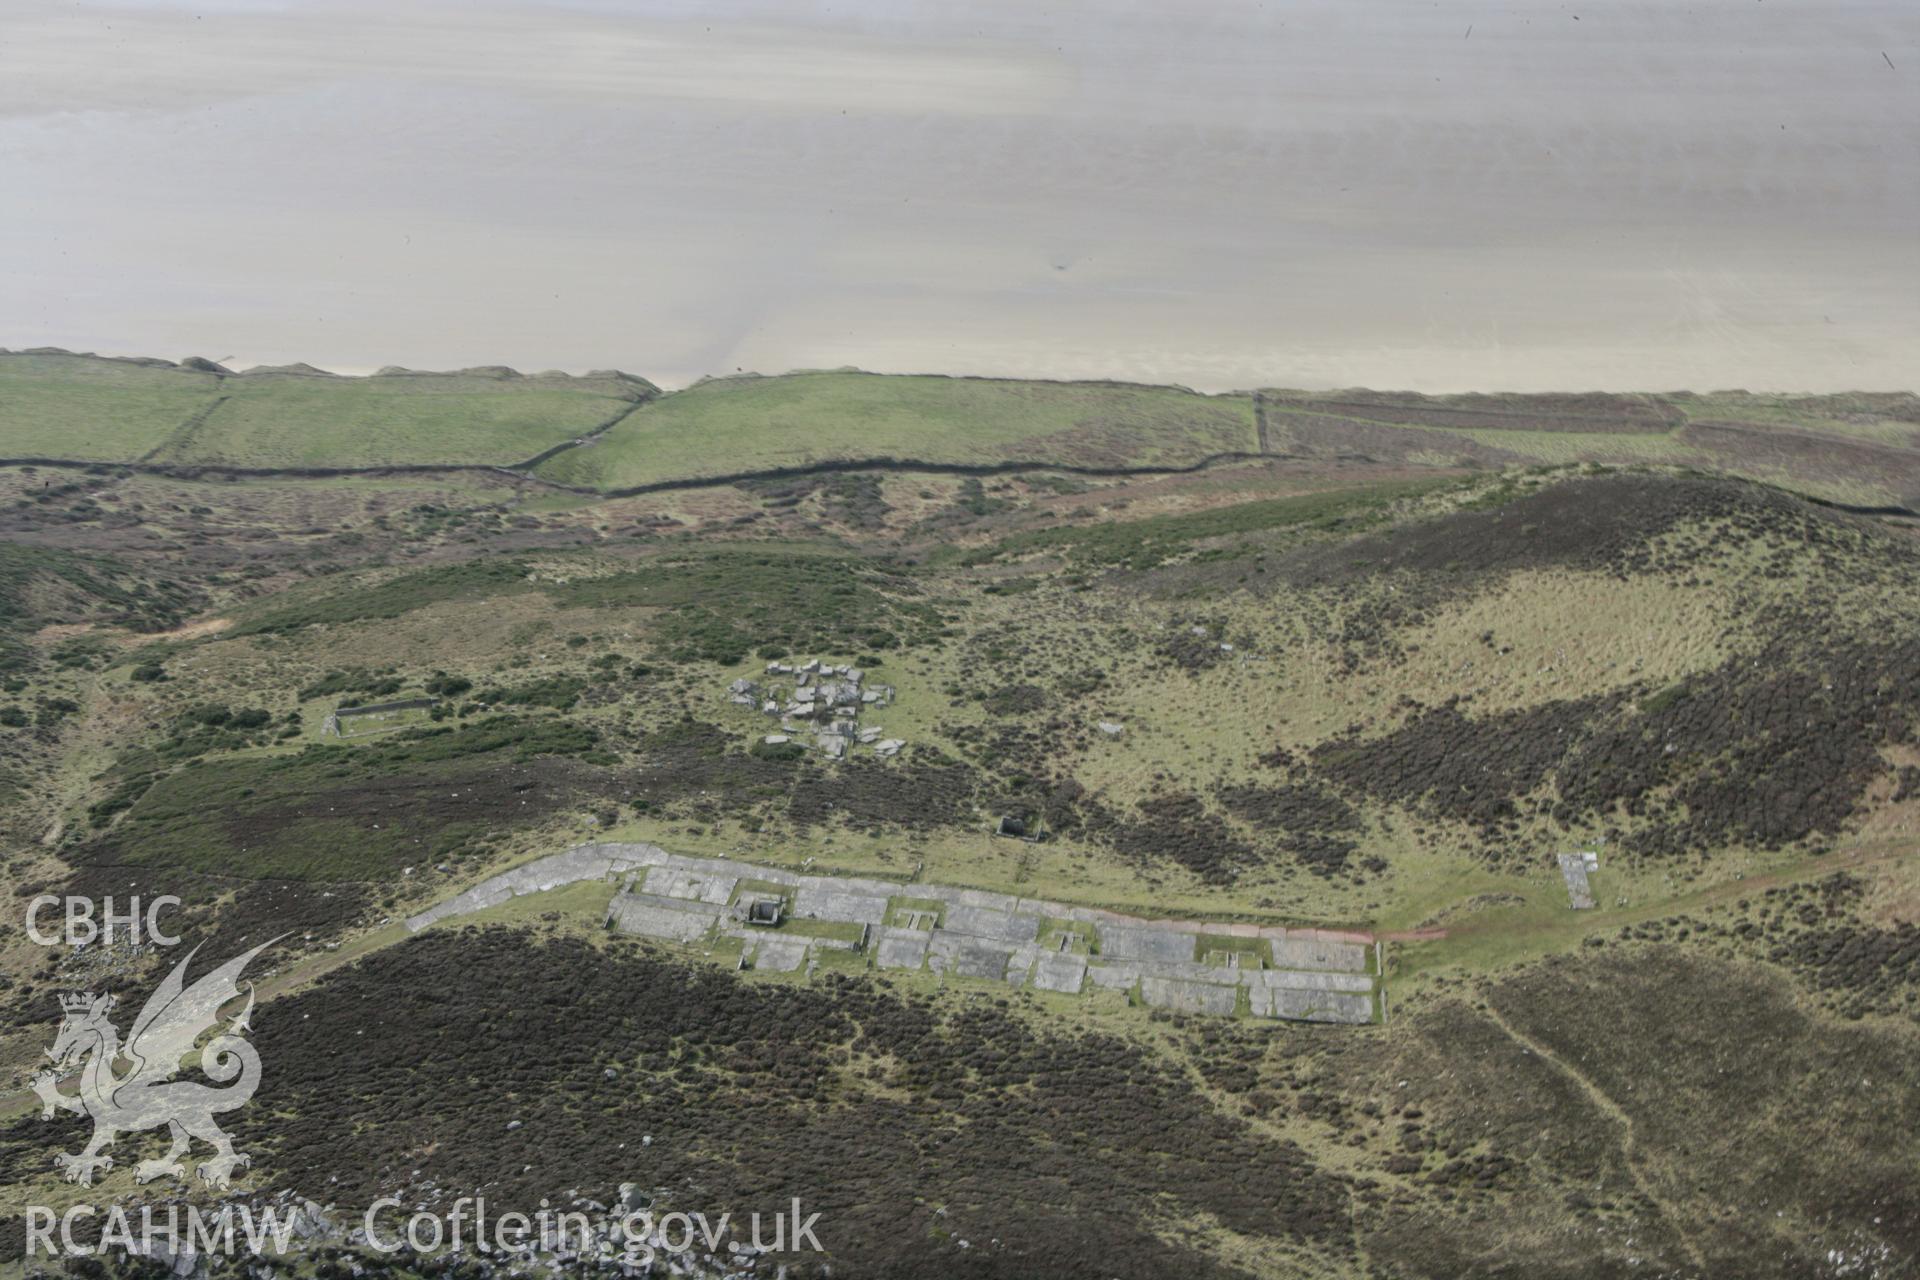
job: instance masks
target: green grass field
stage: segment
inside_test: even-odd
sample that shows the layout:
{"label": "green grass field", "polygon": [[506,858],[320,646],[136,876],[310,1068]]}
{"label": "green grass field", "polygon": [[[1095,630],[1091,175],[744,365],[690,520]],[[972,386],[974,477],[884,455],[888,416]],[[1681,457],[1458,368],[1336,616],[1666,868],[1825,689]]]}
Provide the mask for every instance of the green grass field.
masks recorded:
{"label": "green grass field", "polygon": [[611,490],[669,479],[802,465],[823,460],[878,457],[956,463],[1038,460],[1087,466],[1188,465],[1215,453],[1256,450],[1250,396],[1203,396],[1175,388],[824,372],[712,380],[663,398],[623,422],[590,448],[570,451],[543,465],[541,474],[569,483]]}
{"label": "green grass field", "polygon": [[593,430],[626,408],[629,401],[544,380],[447,375],[346,379],[293,376],[258,375],[226,381],[222,389],[228,397],[201,423],[175,436],[155,457],[156,461],[263,467],[344,467],[441,463],[502,464],[524,461],[553,446]]}
{"label": "green grass field", "polygon": [[0,455],[111,461],[134,461],[163,444],[190,416],[212,404],[219,391],[219,378],[208,374],[75,356],[0,354]]}
{"label": "green grass field", "polygon": [[[1215,455],[1261,451],[1252,394],[1204,395],[1168,386],[819,371],[710,379],[663,398],[646,380],[618,373],[521,375],[494,369],[341,378],[291,369],[228,375],[161,364],[50,352],[0,355],[0,456],[273,469],[516,465],[563,447],[536,468],[548,479],[590,490],[612,491],[828,462],[893,460],[965,465],[1028,462],[1097,469],[1190,466]],[[1380,404],[1274,390],[1263,393],[1273,453],[1347,451],[1393,466],[1456,468],[1462,451],[1484,447],[1496,464],[1677,464],[1726,471],[1836,501],[1873,505],[1902,503],[1920,492],[1920,412],[1906,395],[1788,397],[1725,392],[1574,400],[1571,410],[1550,397],[1401,397],[1368,391],[1336,394],[1382,399]],[[577,449],[564,446],[603,427],[606,434]]]}

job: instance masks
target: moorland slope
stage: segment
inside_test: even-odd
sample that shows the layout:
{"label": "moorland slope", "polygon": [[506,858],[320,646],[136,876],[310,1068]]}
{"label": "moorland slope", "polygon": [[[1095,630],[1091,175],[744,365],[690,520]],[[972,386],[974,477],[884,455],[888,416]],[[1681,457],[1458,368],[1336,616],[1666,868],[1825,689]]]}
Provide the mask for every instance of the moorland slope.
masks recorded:
{"label": "moorland slope", "polygon": [[[664,397],[627,377],[247,373],[44,354],[1,357],[0,882],[7,894],[179,895],[176,930],[221,956],[278,935],[254,1023],[274,1101],[235,1126],[256,1163],[235,1189],[339,1205],[481,1185],[498,1208],[639,1184],[685,1208],[817,1203],[837,1276],[1903,1276],[1920,1264],[1911,1145],[1920,1099],[1920,537],[1911,507],[1912,398],[1203,396],[1173,389],[820,374],[715,381]],[[740,971],[738,950],[642,943],[605,930],[610,883],[530,895],[410,938],[399,920],[507,868],[597,838],[802,871],[964,886],[1184,920],[1337,926],[1381,941],[1391,1018],[1351,1029],[1178,1015],[1115,989],[1073,997],[921,971]],[[69,990],[149,991],[172,957],[112,949],[46,952],[13,936],[2,948],[0,1253],[19,1251],[19,1205],[131,1196],[139,1143],[92,1189],[53,1181],[47,1151],[77,1146],[78,1119],[41,1124],[26,1092]],[[901,747],[825,750],[770,668],[819,659],[889,692],[858,719]],[[1595,907],[1574,911],[1555,854],[1593,852]]]}

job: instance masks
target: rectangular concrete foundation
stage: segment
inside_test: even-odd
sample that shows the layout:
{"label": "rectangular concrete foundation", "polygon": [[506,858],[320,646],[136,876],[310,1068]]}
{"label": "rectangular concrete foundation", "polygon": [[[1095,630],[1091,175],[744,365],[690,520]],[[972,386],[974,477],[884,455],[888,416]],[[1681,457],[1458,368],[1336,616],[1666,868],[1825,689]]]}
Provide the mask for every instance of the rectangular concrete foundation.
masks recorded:
{"label": "rectangular concrete foundation", "polygon": [[1193,1013],[1201,1013],[1219,1016],[1232,1015],[1237,1003],[1237,987],[1195,982],[1189,980],[1147,977],[1141,980],[1141,999],[1148,1005]]}
{"label": "rectangular concrete foundation", "polygon": [[968,939],[944,937],[936,933],[928,948],[928,965],[933,971],[967,977],[1001,981],[1006,975],[1012,949],[985,944]]}
{"label": "rectangular concrete foundation", "polygon": [[1592,892],[1584,857],[1580,853],[1558,854],[1558,863],[1568,891],[1571,907],[1576,910],[1591,909],[1596,905]]}
{"label": "rectangular concrete foundation", "polygon": [[663,905],[657,900],[649,901],[637,895],[620,895],[609,907],[609,918],[619,932],[667,941],[692,942],[705,936],[717,923],[718,913],[709,909],[684,909],[675,905]]}
{"label": "rectangular concrete foundation", "polygon": [[1250,991],[1254,1016],[1294,1020],[1351,1024],[1365,1024],[1373,1021],[1373,1004],[1369,995],[1277,988],[1255,988]]}
{"label": "rectangular concrete foundation", "polygon": [[1176,963],[1192,963],[1195,959],[1197,934],[1143,926],[1127,926],[1116,924],[1103,924],[1097,929],[1101,956],[1124,960],[1148,960]]}
{"label": "rectangular concrete foundation", "polygon": [[726,906],[730,901],[738,878],[733,876],[720,876],[668,867],[657,867],[648,872],[643,886],[646,892],[654,895],[694,901],[716,906]]}
{"label": "rectangular concrete foundation", "polygon": [[792,913],[798,917],[879,926],[886,922],[887,899],[841,889],[828,885],[808,885],[797,890],[793,898]]}
{"label": "rectangular concrete foundation", "polygon": [[1289,937],[1273,941],[1274,965],[1280,969],[1303,969],[1363,972],[1366,968],[1369,949],[1365,944],[1335,941],[1309,937]]}
{"label": "rectangular concrete foundation", "polygon": [[808,945],[804,939],[769,937],[761,940],[754,949],[751,962],[753,968],[774,972],[794,972],[802,966],[808,956]]}
{"label": "rectangular concrete foundation", "polygon": [[1310,972],[1291,970],[1245,971],[1244,982],[1251,987],[1285,988],[1298,990],[1358,993],[1370,993],[1375,982],[1368,974],[1329,972]]}
{"label": "rectangular concrete foundation", "polygon": [[1088,973],[1094,986],[1105,989],[1123,990],[1132,988],[1141,978],[1141,972],[1138,966],[1121,963],[1089,962]]}
{"label": "rectangular concrete foundation", "polygon": [[1028,915],[1017,915],[1010,912],[958,904],[947,908],[943,924],[944,929],[951,932],[1012,943],[1032,942],[1038,937],[1039,917]]}
{"label": "rectangular concrete foundation", "polygon": [[1079,994],[1085,983],[1088,967],[1084,958],[1068,954],[1041,954],[1033,970],[1033,983],[1038,989],[1067,994]]}
{"label": "rectangular concrete foundation", "polygon": [[926,962],[928,948],[928,935],[917,931],[899,930],[887,930],[879,940],[876,951],[876,965],[883,969],[918,969]]}

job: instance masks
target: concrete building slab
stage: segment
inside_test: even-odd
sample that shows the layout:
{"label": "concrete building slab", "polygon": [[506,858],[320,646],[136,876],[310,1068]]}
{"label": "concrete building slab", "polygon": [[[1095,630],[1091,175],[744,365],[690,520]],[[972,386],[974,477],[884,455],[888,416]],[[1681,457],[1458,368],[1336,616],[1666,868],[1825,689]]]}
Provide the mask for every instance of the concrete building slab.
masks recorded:
{"label": "concrete building slab", "polygon": [[1351,1024],[1365,1024],[1373,1021],[1373,1004],[1370,995],[1352,994],[1268,987],[1250,989],[1253,1013],[1257,1016],[1294,1020]]}
{"label": "concrete building slab", "polygon": [[1308,937],[1295,936],[1273,941],[1274,967],[1280,969],[1331,970],[1351,972],[1365,972],[1369,951],[1366,944]]}
{"label": "concrete building slab", "polygon": [[1264,970],[1260,971],[1243,971],[1245,984],[1252,987],[1285,988],[1299,990],[1368,993],[1373,989],[1374,982],[1370,975],[1327,971]]}
{"label": "concrete building slab", "polygon": [[880,969],[919,969],[926,961],[928,949],[926,934],[903,931],[897,934],[881,938],[876,950],[876,963]]}
{"label": "concrete building slab", "polygon": [[692,942],[705,936],[717,922],[718,913],[710,910],[687,910],[642,900],[637,895],[623,895],[616,898],[609,909],[609,918],[617,930],[624,933],[667,941]]}
{"label": "concrete building slab", "polygon": [[730,902],[739,878],[735,876],[670,866],[660,866],[649,870],[643,885],[646,892],[666,897],[691,900],[717,906],[725,906]]}
{"label": "concrete building slab", "polygon": [[959,938],[946,941],[936,934],[928,949],[928,967],[935,972],[996,981],[1004,980],[1012,953],[1011,949]]}
{"label": "concrete building slab", "polygon": [[1038,989],[1067,994],[1079,994],[1085,984],[1088,968],[1086,960],[1077,955],[1052,953],[1040,955],[1033,971],[1033,983]]}
{"label": "concrete building slab", "polygon": [[1012,912],[1019,903],[1015,896],[991,891],[945,886],[927,886],[932,892],[923,894],[921,887],[916,885],[914,892],[919,896],[936,897],[953,905],[979,908],[993,911]]}
{"label": "concrete building slab", "polygon": [[872,896],[814,880],[796,889],[791,912],[798,917],[862,924],[878,927],[885,923],[888,901],[885,896]]}
{"label": "concrete building slab", "polygon": [[1226,1016],[1235,1012],[1238,995],[1238,987],[1179,979],[1144,977],[1141,981],[1141,999],[1148,1005],[1187,1012]]}
{"label": "concrete building slab", "polygon": [[1038,937],[1039,917],[959,904],[948,906],[942,926],[946,931],[1013,943],[1031,943]]}
{"label": "concrete building slab", "polygon": [[1103,923],[1097,927],[1100,954],[1118,959],[1147,960],[1190,963],[1194,961],[1197,934],[1148,926]]}
{"label": "concrete building slab", "polygon": [[1567,887],[1571,906],[1575,910],[1593,909],[1596,904],[1593,896],[1585,857],[1579,853],[1562,853],[1557,856],[1560,869]]}
{"label": "concrete building slab", "polygon": [[808,941],[800,938],[766,937],[759,941],[753,953],[752,964],[753,968],[776,972],[793,972],[800,968],[808,956]]}
{"label": "concrete building slab", "polygon": [[1231,984],[1240,981],[1240,972],[1203,964],[1196,961],[1164,961],[1148,959],[1127,962],[1135,965],[1143,976],[1147,976],[1219,984]]}

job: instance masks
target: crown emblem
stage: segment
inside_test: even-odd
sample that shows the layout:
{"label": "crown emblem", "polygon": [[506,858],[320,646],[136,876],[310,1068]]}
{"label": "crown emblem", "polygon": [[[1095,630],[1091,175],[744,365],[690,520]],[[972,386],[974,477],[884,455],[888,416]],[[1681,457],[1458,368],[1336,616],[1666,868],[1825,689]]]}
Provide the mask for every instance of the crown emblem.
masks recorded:
{"label": "crown emblem", "polygon": [[[90,992],[64,994],[59,997],[60,1005],[64,1011],[71,1013],[90,1011],[96,1000],[96,996]],[[109,1007],[113,999],[110,995],[106,999]]]}

